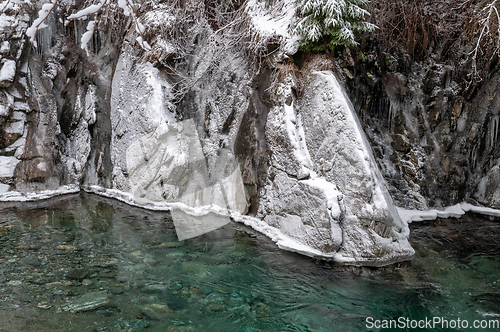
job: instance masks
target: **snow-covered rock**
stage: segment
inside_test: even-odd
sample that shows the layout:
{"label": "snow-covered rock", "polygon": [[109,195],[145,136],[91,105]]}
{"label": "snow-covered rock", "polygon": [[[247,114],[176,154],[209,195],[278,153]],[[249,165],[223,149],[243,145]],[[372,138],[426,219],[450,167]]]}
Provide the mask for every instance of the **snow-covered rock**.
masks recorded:
{"label": "snow-covered rock", "polygon": [[17,158],[8,156],[0,156],[0,180],[5,182],[6,181],[10,181],[14,175],[14,171],[19,161]]}
{"label": "snow-covered rock", "polygon": [[301,99],[296,100],[291,90],[291,81],[278,90],[282,103],[270,112],[266,131],[271,152],[271,164],[269,182],[262,190],[261,203],[258,216],[270,225],[301,244],[310,247],[310,252],[317,256],[329,257],[335,260],[355,264],[380,265],[410,259],[414,252],[408,241],[409,231],[407,224],[401,220],[391,200],[355,114],[333,74],[329,72],[315,72],[312,76]]}
{"label": "snow-covered rock", "polygon": [[9,28],[14,25],[16,25],[16,21],[14,17],[9,16],[3,13],[0,16],[0,31],[2,31],[7,28]]}
{"label": "snow-covered rock", "polygon": [[4,139],[7,143],[7,145],[10,145],[20,138],[24,134],[24,130],[26,118],[26,114],[18,111],[14,111],[10,121],[6,126],[4,130]]}
{"label": "snow-covered rock", "polygon": [[111,141],[111,159],[113,166],[112,187],[129,192],[131,189],[129,179],[126,153],[130,146],[146,135],[153,133],[160,126],[175,122],[172,105],[169,101],[170,86],[165,80],[160,78],[160,72],[149,63],[138,64],[138,59],[127,52],[122,52],[118,61],[112,82],[111,105],[111,123],[113,130]]}
{"label": "snow-covered rock", "polygon": [[[119,197],[127,197],[132,203],[151,208],[166,207],[172,209],[172,215],[179,239],[184,239],[205,233],[230,222],[229,213],[244,213],[247,208],[247,200],[240,172],[233,154],[220,149],[214,151],[219,160],[212,168],[208,167],[206,150],[208,145],[203,146],[199,134],[200,129],[193,118],[180,121],[176,118],[176,110],[171,101],[171,87],[164,75],[150,64],[138,64],[138,58],[124,52],[120,57],[113,79],[110,116],[113,130],[111,138],[111,159],[113,164],[112,189],[120,193]],[[212,129],[218,132],[222,126],[217,126]],[[214,213],[211,208],[223,214]]]}
{"label": "snow-covered rock", "polygon": [[13,60],[8,59],[4,61],[0,70],[0,87],[7,87],[11,85],[14,80],[14,79],[16,72],[16,62]]}
{"label": "snow-covered rock", "polygon": [[500,209],[500,165],[498,164],[491,168],[488,172],[481,180],[474,196],[479,202],[486,205],[496,209]]}
{"label": "snow-covered rock", "polygon": [[9,189],[10,186],[6,184],[0,183],[0,194],[2,193],[6,193]]}
{"label": "snow-covered rock", "polygon": [[8,105],[4,105],[0,104],[0,117],[7,117],[9,114],[9,109]]}
{"label": "snow-covered rock", "polygon": [[0,45],[0,54],[4,55],[9,53],[10,49],[10,43],[7,41],[3,41]]}

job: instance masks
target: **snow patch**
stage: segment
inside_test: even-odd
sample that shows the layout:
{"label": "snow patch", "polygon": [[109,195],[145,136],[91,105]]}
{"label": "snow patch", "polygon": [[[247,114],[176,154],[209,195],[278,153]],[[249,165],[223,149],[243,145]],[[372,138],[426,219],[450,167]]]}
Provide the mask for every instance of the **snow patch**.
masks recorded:
{"label": "snow patch", "polygon": [[0,179],[9,179],[13,177],[15,168],[19,162],[18,158],[5,156],[0,156]]}
{"label": "snow patch", "polygon": [[79,19],[86,19],[87,17],[88,16],[96,13],[102,8],[106,1],[102,1],[98,4],[91,5],[81,10],[76,13],[70,15],[67,19],[67,24],[70,20]]}
{"label": "snow patch", "polygon": [[12,82],[14,79],[16,72],[16,62],[13,60],[5,60],[0,71],[0,82]]}
{"label": "snow patch", "polygon": [[176,122],[175,116],[170,112],[175,106],[169,102],[166,102],[165,92],[170,94],[171,87],[165,84],[165,81],[159,77],[160,73],[158,69],[154,67],[150,62],[146,62],[143,67],[143,73],[146,77],[146,82],[152,89],[152,95],[148,101],[148,109],[150,112],[151,119],[155,119],[153,125],[158,126],[162,123],[171,124]]}
{"label": "snow patch", "polygon": [[118,6],[123,9],[124,13],[125,16],[129,16],[131,14],[131,10],[129,9],[133,8],[133,4],[132,1],[128,0],[118,0]]}
{"label": "snow patch", "polygon": [[500,210],[486,207],[482,207],[471,205],[473,204],[465,203],[461,203],[461,208],[466,212],[472,212],[485,215],[497,217],[500,217]]}
{"label": "snow patch", "polygon": [[13,17],[8,16],[2,13],[0,16],[0,30],[3,30],[4,28],[13,26],[15,23],[15,18]]}
{"label": "snow patch", "polygon": [[93,20],[89,21],[86,29],[88,30],[82,35],[81,40],[81,48],[87,52],[87,55],[89,55],[89,50],[87,46],[93,35],[94,31],[95,22],[96,21]]}
{"label": "snow patch", "polygon": [[246,8],[246,12],[250,17],[252,25],[262,39],[267,39],[277,37],[282,39],[284,52],[289,55],[294,54],[298,49],[300,37],[295,32],[295,24],[297,20],[296,14],[297,10],[296,0],[288,0],[280,1],[277,5],[267,7],[263,1],[253,0],[248,0]]}
{"label": "snow patch", "polygon": [[0,46],[0,53],[3,54],[8,53],[10,50],[10,43],[7,41],[3,41]]}
{"label": "snow patch", "polygon": [[343,196],[339,190],[337,189],[336,185],[322,178],[319,178],[315,173],[311,175],[311,179],[305,180],[300,181],[310,186],[321,190],[324,194],[326,198],[327,202],[327,206],[330,212],[332,218],[338,220],[341,215],[341,210],[339,204],[339,200],[342,200]]}
{"label": "snow patch", "polygon": [[452,206],[441,209],[430,209],[425,211],[413,210],[409,210],[402,208],[397,207],[398,212],[402,220],[408,223],[415,221],[434,220],[437,218],[459,218],[463,216],[466,212],[471,212],[489,216],[500,217],[500,210],[486,207],[475,206],[469,203],[464,202]]}
{"label": "snow patch", "polygon": [[7,117],[9,114],[9,107],[2,105],[0,105],[0,117]]}
{"label": "snow patch", "polygon": [[145,41],[143,39],[141,36],[138,36],[136,39],[137,43],[140,45],[143,50],[147,51],[151,51],[152,49],[150,45]]}
{"label": "snow patch", "polygon": [[6,184],[0,183],[0,194],[8,192],[8,191],[10,187],[10,186]]}
{"label": "snow patch", "polygon": [[69,185],[62,186],[55,190],[47,190],[39,192],[22,193],[17,191],[11,191],[0,193],[0,201],[7,202],[26,202],[37,201],[51,198],[57,196],[68,194],[77,193],[80,191],[80,187],[75,184]]}
{"label": "snow patch", "polygon": [[[311,168],[313,165],[306,143],[304,130],[301,119],[300,114],[297,114],[295,110],[291,82],[292,78],[288,78],[288,84],[281,84],[277,94],[282,95],[285,101],[283,105],[285,113],[285,117],[284,118],[289,138],[294,149],[294,154],[299,163],[303,165],[304,168]],[[303,169],[308,175],[309,170]]]}

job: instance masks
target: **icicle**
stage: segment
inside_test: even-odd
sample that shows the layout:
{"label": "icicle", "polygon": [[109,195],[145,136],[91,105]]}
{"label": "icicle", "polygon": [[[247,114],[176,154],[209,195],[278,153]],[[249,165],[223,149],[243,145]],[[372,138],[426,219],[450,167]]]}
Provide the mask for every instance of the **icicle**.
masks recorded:
{"label": "icicle", "polygon": [[79,39],[78,38],[78,22],[76,21],[74,21],[74,39],[76,43]]}
{"label": "icicle", "polygon": [[477,163],[477,152],[476,154],[477,147],[475,144],[472,149],[470,158],[471,162],[471,168],[473,171],[476,167]]}
{"label": "icicle", "polygon": [[388,127],[389,131],[392,131],[394,127],[394,119],[401,106],[400,103],[389,99],[389,106],[388,123]]}
{"label": "icicle", "polygon": [[493,115],[490,124],[490,146],[491,148],[494,147],[496,140],[497,142],[498,135],[499,119],[499,115]]}

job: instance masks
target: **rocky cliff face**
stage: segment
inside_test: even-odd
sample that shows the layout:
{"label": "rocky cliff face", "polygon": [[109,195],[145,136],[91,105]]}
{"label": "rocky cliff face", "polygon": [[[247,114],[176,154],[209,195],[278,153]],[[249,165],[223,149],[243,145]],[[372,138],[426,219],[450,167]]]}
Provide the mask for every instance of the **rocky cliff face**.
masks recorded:
{"label": "rocky cliff face", "polygon": [[498,141],[499,75],[494,61],[488,66],[480,81],[474,81],[470,75],[474,73],[466,47],[455,47],[448,51],[452,55],[444,56],[443,45],[438,45],[425,61],[414,61],[407,55],[396,52],[383,52],[383,48],[373,43],[368,44],[352,52],[346,51],[343,55],[342,66],[349,92],[371,142],[383,174],[390,185],[392,195],[399,206],[423,209],[435,206],[449,206],[466,200],[496,208],[500,207],[498,199]]}
{"label": "rocky cliff face", "polygon": [[[301,61],[301,70],[292,61],[299,59],[296,44],[289,32],[294,20],[294,1],[272,4],[250,0],[233,22],[244,22],[243,29],[236,24],[220,26],[213,20],[197,17],[211,4],[189,1],[175,13],[158,3],[141,13],[140,19],[152,26],[168,27],[169,22],[159,22],[154,18],[187,15],[183,43],[159,28],[157,35],[148,34],[153,50],[145,53],[136,43],[137,33],[129,28],[130,21],[120,12],[112,14],[113,29],[97,29],[87,52],[77,45],[87,22],[74,21],[64,27],[53,14],[47,22],[49,28],[37,32],[38,48],[31,47],[24,36],[29,20],[25,9],[16,5],[2,15],[3,28],[0,92],[1,149],[0,154],[0,191],[5,199],[19,193],[53,190],[68,185],[125,199],[136,205],[146,201],[149,205],[184,202],[196,207],[208,204],[223,204],[249,217],[240,217],[270,236],[284,248],[353,264],[380,265],[409,259],[414,253],[407,240],[410,231],[393,206],[391,194],[399,205],[422,208],[474,198],[492,207],[499,203],[498,182],[499,166],[495,166],[498,118],[495,74],[476,92],[467,94],[453,78],[453,69],[441,64],[413,64],[376,54],[340,54],[344,76],[356,108],[352,108],[333,72],[337,67],[330,58],[313,56]],[[60,9],[70,11],[74,3]],[[383,176],[390,185],[388,194]]]}

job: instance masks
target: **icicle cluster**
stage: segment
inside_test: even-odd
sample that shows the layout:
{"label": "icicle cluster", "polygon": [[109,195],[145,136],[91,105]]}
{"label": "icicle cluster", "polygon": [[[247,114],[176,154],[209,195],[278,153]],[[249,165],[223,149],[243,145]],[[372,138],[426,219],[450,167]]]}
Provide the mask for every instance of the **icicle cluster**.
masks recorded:
{"label": "icicle cluster", "polygon": [[[112,2],[116,2],[119,8],[123,10],[124,15],[132,18],[134,23],[135,29],[139,35],[136,39],[138,43],[144,50],[148,51],[152,50],[150,46],[142,37],[145,32],[145,28],[139,21],[134,12],[134,8],[135,6],[132,0],[102,0],[97,4],[92,4],[77,12],[67,17],[66,21],[66,25],[72,20],[85,20],[90,16],[94,16],[94,19],[89,21],[87,25],[86,31],[81,38],[81,47],[88,52],[87,46],[94,33],[96,25],[96,18],[105,6],[110,6]],[[50,2],[43,5],[38,14],[38,18],[33,23],[31,27],[27,29],[26,33],[32,43],[36,48],[36,42],[35,40],[36,32],[46,26],[44,22],[57,4],[59,0],[50,0]]]}
{"label": "icicle cluster", "polygon": [[36,48],[37,44],[35,40],[36,33],[38,30],[43,28],[47,26],[44,22],[47,18],[57,3],[57,0],[51,0],[51,2],[44,4],[38,13],[38,18],[34,20],[33,25],[32,23],[31,27],[26,30],[26,34],[30,39],[31,42]]}
{"label": "icicle cluster", "polygon": [[301,44],[303,49],[319,49],[332,48],[337,45],[356,45],[355,32],[372,31],[376,26],[362,20],[370,14],[362,7],[368,3],[368,0],[297,0],[301,13],[304,17],[298,25],[297,29],[302,38]]}

